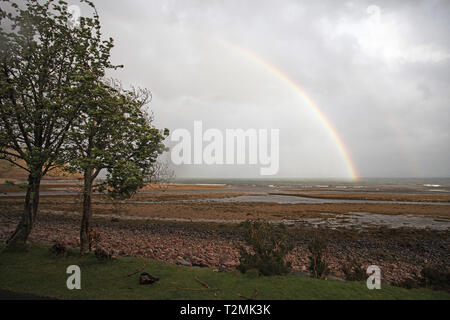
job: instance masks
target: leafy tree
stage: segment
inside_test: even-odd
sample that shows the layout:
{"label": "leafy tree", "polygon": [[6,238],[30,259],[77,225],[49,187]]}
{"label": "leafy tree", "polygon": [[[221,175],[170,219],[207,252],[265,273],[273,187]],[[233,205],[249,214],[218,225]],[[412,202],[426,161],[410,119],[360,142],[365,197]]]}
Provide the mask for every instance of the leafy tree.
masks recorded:
{"label": "leafy tree", "polygon": [[20,2],[21,6],[11,1],[2,1],[2,7],[11,6],[7,9],[0,9],[0,157],[28,171],[28,183],[23,214],[17,228],[7,242],[8,247],[25,244],[36,217],[38,208],[40,183],[43,176],[51,170],[64,162],[63,146],[67,141],[69,131],[83,108],[82,93],[92,87],[92,83],[103,77],[107,68],[115,68],[109,61],[113,40],[102,40],[101,35],[99,18],[92,3],[85,0],[79,0],[91,7],[94,13],[92,17],[81,17],[78,28],[71,28],[68,22],[72,17],[65,2],[52,0],[41,2],[28,0]]}
{"label": "leafy tree", "polygon": [[165,151],[162,143],[169,130],[159,131],[151,125],[151,119],[143,108],[149,100],[150,94],[148,90],[124,90],[117,81],[101,81],[93,84],[93,87],[84,93],[84,108],[72,127],[70,134],[70,142],[67,147],[70,169],[84,174],[83,199],[83,212],[80,233],[80,245],[82,254],[90,252],[90,223],[92,214],[91,201],[95,180],[103,169],[107,171],[106,178],[98,189],[105,192],[114,199],[123,199],[131,197],[138,189],[144,186],[144,178],[151,172],[158,155]]}

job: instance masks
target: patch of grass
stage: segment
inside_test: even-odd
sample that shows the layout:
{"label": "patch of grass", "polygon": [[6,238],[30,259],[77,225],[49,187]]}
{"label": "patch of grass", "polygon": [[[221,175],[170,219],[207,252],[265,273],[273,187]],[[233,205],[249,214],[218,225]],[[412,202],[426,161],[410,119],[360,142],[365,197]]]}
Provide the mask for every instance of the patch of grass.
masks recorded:
{"label": "patch of grass", "polygon": [[[259,293],[256,299],[450,299],[450,293],[421,288],[409,290],[382,284],[382,290],[368,290],[364,282],[347,282],[324,280],[294,276],[247,277],[239,272],[219,273],[209,269],[202,269],[172,265],[159,261],[137,258],[120,257],[116,260],[100,262],[91,254],[81,257],[72,255],[65,257],[56,257],[51,254],[48,246],[33,243],[27,252],[6,252],[0,248],[0,289],[63,299],[239,299],[238,293],[250,297],[256,288]],[[81,267],[81,290],[67,290],[66,285],[67,277],[66,268],[73,264]],[[128,277],[123,276],[141,268],[145,264],[146,266],[141,272],[147,272],[159,278],[158,282],[152,285],[139,285],[138,274]],[[204,289],[202,285],[194,279],[196,277],[216,290],[208,290],[192,291],[179,289],[184,288]]]}

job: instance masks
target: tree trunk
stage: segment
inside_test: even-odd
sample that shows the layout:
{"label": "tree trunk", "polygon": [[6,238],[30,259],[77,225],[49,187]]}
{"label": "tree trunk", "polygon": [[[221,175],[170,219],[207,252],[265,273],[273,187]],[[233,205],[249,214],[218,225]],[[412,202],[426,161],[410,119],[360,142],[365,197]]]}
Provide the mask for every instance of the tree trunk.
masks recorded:
{"label": "tree trunk", "polygon": [[25,201],[24,209],[22,215],[21,220],[16,228],[14,232],[6,242],[8,248],[24,248],[26,244],[28,238],[33,226],[37,213],[39,201],[39,192],[40,188],[41,176],[37,175],[31,173],[28,178],[28,185],[26,194]]}
{"label": "tree trunk", "polygon": [[94,178],[92,169],[87,169],[84,174],[83,200],[83,210],[81,223],[80,236],[80,251],[82,255],[87,253],[91,251],[91,243],[90,234],[91,228],[90,226],[92,213],[91,204],[91,200],[93,181]]}

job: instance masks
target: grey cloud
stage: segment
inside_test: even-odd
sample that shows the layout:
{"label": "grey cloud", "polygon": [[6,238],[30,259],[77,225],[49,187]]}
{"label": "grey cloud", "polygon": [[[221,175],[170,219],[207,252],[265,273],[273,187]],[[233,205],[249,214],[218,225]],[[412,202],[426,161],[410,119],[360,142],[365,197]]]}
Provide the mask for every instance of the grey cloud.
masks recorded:
{"label": "grey cloud", "polygon": [[[154,99],[151,104],[158,125],[173,129],[181,127],[191,128],[194,120],[203,120],[207,127],[228,128],[281,128],[280,175],[288,177],[346,175],[346,165],[324,127],[291,87],[244,51],[248,51],[266,61],[289,77],[313,99],[342,138],[361,176],[450,176],[450,119],[450,37],[450,2],[446,1],[259,1],[124,1],[100,0],[96,2],[102,22],[104,35],[114,37],[113,62],[126,65],[124,69],[110,74],[129,84],[144,86],[152,90]],[[198,166],[176,168],[178,176],[230,176],[255,175],[255,168],[213,167]],[[374,11],[366,10],[375,4],[380,10],[379,25],[367,23]]]}

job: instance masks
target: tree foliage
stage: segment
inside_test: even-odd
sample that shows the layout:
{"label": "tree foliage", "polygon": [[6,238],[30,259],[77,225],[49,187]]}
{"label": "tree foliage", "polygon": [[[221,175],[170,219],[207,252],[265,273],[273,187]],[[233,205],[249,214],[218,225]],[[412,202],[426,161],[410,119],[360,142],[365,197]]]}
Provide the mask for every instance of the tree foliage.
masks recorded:
{"label": "tree foliage", "polygon": [[69,160],[70,169],[80,172],[92,171],[91,179],[94,180],[102,170],[106,170],[106,178],[100,190],[105,190],[112,198],[127,198],[143,185],[145,177],[154,170],[153,166],[157,158],[165,149],[163,141],[168,134],[168,130],[158,130],[152,126],[152,120],[143,107],[149,102],[150,92],[146,89],[124,90],[118,81],[109,80],[98,83],[85,97],[85,107],[70,131],[70,142],[66,149]]}
{"label": "tree foliage", "polygon": [[28,0],[19,4],[11,1],[3,1],[0,11],[0,157],[24,169],[29,173],[27,193],[22,218],[16,230],[7,243],[11,246],[20,243],[24,244],[31,230],[37,211],[41,178],[50,170],[65,162],[63,147],[67,141],[70,129],[80,114],[83,107],[82,93],[92,87],[92,83],[104,77],[106,69],[117,68],[110,63],[110,51],[113,46],[113,39],[103,40],[101,35],[99,18],[92,3],[84,0],[79,1],[87,4],[93,11],[93,17],[81,17],[78,28],[71,28],[68,22],[71,18],[67,5],[64,1],[49,0],[42,2]]}
{"label": "tree foliage", "polygon": [[106,170],[106,177],[96,190],[105,192],[108,196],[114,199],[125,199],[131,197],[139,188],[143,187],[146,176],[150,173],[157,158],[165,149],[162,142],[168,133],[167,129],[162,132],[151,125],[152,118],[145,112],[144,107],[149,100],[150,94],[148,90],[144,89],[125,90],[118,81],[103,81],[92,82],[92,88],[83,94],[84,102],[81,113],[72,126],[69,135],[69,141],[64,149],[68,159],[69,169],[84,173],[83,202],[83,214],[80,237],[82,254],[90,250],[89,243],[91,208],[91,196],[94,188],[93,183],[102,170]]}

